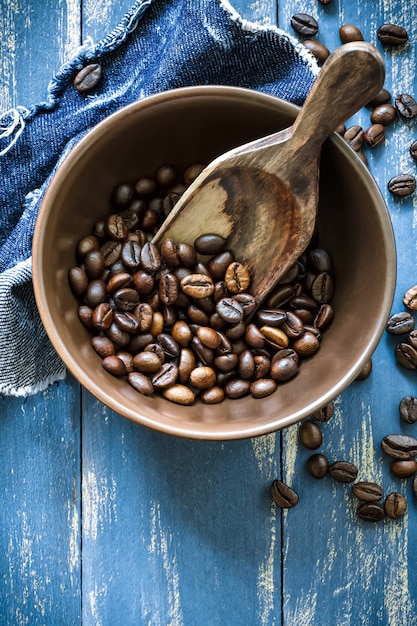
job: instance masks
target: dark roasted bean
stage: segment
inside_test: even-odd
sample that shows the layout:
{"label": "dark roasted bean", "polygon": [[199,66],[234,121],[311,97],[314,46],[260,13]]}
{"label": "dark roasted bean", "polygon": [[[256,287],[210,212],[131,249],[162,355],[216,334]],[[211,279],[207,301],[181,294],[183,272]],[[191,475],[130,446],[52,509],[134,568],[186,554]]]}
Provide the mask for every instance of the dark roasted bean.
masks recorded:
{"label": "dark roasted bean", "polygon": [[134,389],[143,395],[148,396],[153,395],[154,389],[151,380],[147,376],[140,372],[132,372],[128,374],[128,381]]}
{"label": "dark roasted bean", "polygon": [[353,464],[348,462],[343,461],[339,461],[332,464],[329,468],[329,472],[332,477],[339,482],[345,483],[349,483],[354,481],[357,477],[358,471],[357,467]]}
{"label": "dark roasted bean", "polygon": [[270,395],[275,391],[277,387],[277,383],[273,379],[267,378],[259,378],[252,382],[250,386],[250,393],[253,397],[258,399],[261,398],[266,397]]}
{"label": "dark roasted bean", "polygon": [[94,349],[101,358],[115,354],[115,347],[112,341],[108,337],[102,336],[95,336],[91,338],[91,343]]}
{"label": "dark roasted bean", "polygon": [[152,352],[148,351],[144,351],[137,354],[133,357],[133,367],[137,370],[145,374],[152,374],[160,370],[162,366],[162,363],[158,355]]}
{"label": "dark roasted bean", "polygon": [[385,88],[381,88],[380,90],[372,100],[367,103],[367,106],[373,109],[374,108],[382,104],[384,104],[390,101],[391,97],[391,93]]}
{"label": "dark roasted bean", "polygon": [[289,348],[280,350],[273,356],[270,367],[270,374],[273,379],[277,381],[282,382],[291,378],[298,372],[298,361],[299,361],[297,353],[293,349]]}
{"label": "dark roasted bean", "polygon": [[353,150],[358,151],[362,149],[365,137],[364,131],[362,127],[358,125],[353,125],[348,128],[344,133],[343,137]]}
{"label": "dark roasted bean", "polygon": [[383,490],[381,486],[373,482],[358,482],[352,485],[352,493],[360,500],[366,502],[376,502],[382,499],[383,495]]}
{"label": "dark roasted bean", "polygon": [[99,83],[101,79],[102,74],[102,70],[101,65],[97,63],[87,65],[77,72],[77,74],[75,75],[73,83],[76,89],[79,93],[86,94],[93,90]]}
{"label": "dark roasted bean", "polygon": [[295,491],[283,482],[279,480],[274,480],[271,486],[270,492],[273,500],[279,507],[284,508],[291,508],[295,506],[298,502],[299,498]]}
{"label": "dark roasted bean", "polygon": [[397,345],[394,351],[394,354],[399,364],[403,367],[407,369],[413,370],[417,369],[417,349],[407,343],[404,342]]}
{"label": "dark roasted bean", "polygon": [[385,500],[384,505],[385,512],[388,517],[392,519],[398,519],[404,515],[407,509],[407,503],[405,497],[400,493],[396,492],[392,492],[387,496]]}
{"label": "dark roasted bean", "polygon": [[122,376],[126,374],[126,368],[124,362],[120,358],[115,355],[110,355],[103,358],[102,363],[103,368],[107,371],[113,375],[118,377]]}
{"label": "dark roasted bean", "polygon": [[390,334],[397,335],[410,333],[409,332],[414,329],[415,321],[413,316],[410,312],[403,311],[402,312],[396,313],[390,316],[387,322],[386,327],[386,331]]}
{"label": "dark roasted bean", "polygon": [[200,396],[201,401],[207,404],[215,404],[219,403],[223,401],[225,397],[224,389],[216,385],[208,389],[203,390]]}
{"label": "dark roasted bean", "polygon": [[359,28],[351,24],[343,24],[339,29],[339,33],[342,43],[346,43],[356,41],[363,41],[364,38]]}
{"label": "dark roasted bean", "polygon": [[310,15],[303,13],[299,13],[292,16],[290,23],[294,30],[301,35],[310,37],[316,35],[318,31],[318,24],[314,17]]}
{"label": "dark roasted bean", "polygon": [[417,116],[417,104],[415,100],[411,95],[407,94],[399,94],[395,99],[395,107],[401,116],[406,119],[411,119]]}
{"label": "dark roasted bean", "polygon": [[230,250],[224,250],[226,251],[220,252],[211,258],[208,263],[207,270],[212,277],[213,281],[217,282],[223,280],[227,269],[234,260],[234,257]]}
{"label": "dark roasted bean", "polygon": [[401,399],[399,406],[399,411],[401,419],[406,422],[410,424],[417,422],[417,398],[413,396],[406,396]]}
{"label": "dark roasted bean", "polygon": [[311,476],[315,478],[320,479],[324,477],[328,473],[329,463],[327,458],[324,454],[316,453],[309,457],[307,461],[307,469]]}
{"label": "dark roasted bean", "polygon": [[395,24],[384,24],[378,28],[377,35],[378,39],[385,45],[394,47],[395,46],[399,46],[405,44],[408,40],[408,34],[406,30],[400,26]]}
{"label": "dark roasted bean", "polygon": [[316,40],[307,39],[302,42],[305,47],[310,50],[311,53],[315,56],[318,61],[323,62],[327,59],[330,54],[329,49],[320,42]]}
{"label": "dark roasted bean", "polygon": [[88,277],[86,273],[82,268],[78,267],[74,267],[69,270],[68,276],[70,287],[74,295],[81,296],[86,290],[88,286]]}
{"label": "dark roasted bean", "polygon": [[102,302],[96,306],[93,312],[92,321],[93,325],[96,330],[107,330],[113,322],[113,312],[112,308],[108,302]]}
{"label": "dark roasted bean", "polygon": [[106,285],[103,280],[93,280],[89,283],[87,288],[84,294],[84,300],[87,305],[94,308],[99,304],[106,301],[107,297],[107,292]]}
{"label": "dark roasted bean", "polygon": [[262,325],[275,326],[281,326],[286,319],[287,313],[281,309],[260,309],[257,314],[257,319]]}
{"label": "dark roasted bean", "polygon": [[378,522],[384,519],[385,515],[384,508],[380,505],[374,502],[364,502],[358,506],[357,510],[357,514],[359,518],[365,521],[370,522]]}
{"label": "dark roasted bean", "polygon": [[226,383],[224,388],[226,396],[230,398],[236,399],[244,396],[248,394],[250,390],[250,381],[239,378],[234,378]]}
{"label": "dark roasted bean", "polygon": [[219,235],[215,233],[209,233],[199,236],[194,242],[194,247],[196,251],[200,254],[205,255],[216,255],[222,251],[226,243],[226,239]]}
{"label": "dark roasted bean", "polygon": [[372,124],[380,124],[387,125],[392,124],[395,120],[397,116],[397,112],[395,107],[388,103],[387,103],[376,106],[371,113],[370,119]]}
{"label": "dark roasted bean", "polygon": [[299,437],[301,442],[306,448],[314,450],[318,448],[322,443],[322,433],[320,428],[317,423],[310,420],[306,420],[299,428]]}
{"label": "dark roasted bean", "polygon": [[409,151],[411,157],[415,160],[417,160],[417,140],[414,140],[410,146]]}
{"label": "dark roasted bean", "polygon": [[412,459],[417,456],[417,439],[411,436],[396,434],[392,434],[384,437],[381,443],[382,450],[391,457],[396,459],[407,460]]}
{"label": "dark roasted bean", "polygon": [[320,422],[326,422],[330,420],[334,413],[334,403],[335,402],[331,401],[324,406],[313,414],[314,419],[315,419]]}
{"label": "dark roasted bean", "polygon": [[389,180],[388,185],[388,189],[390,193],[396,196],[403,197],[411,195],[415,191],[416,185],[416,179],[414,175],[410,174],[399,174]]}
{"label": "dark roasted bean", "polygon": [[139,268],[141,257],[141,247],[138,242],[130,240],[124,243],[121,250],[121,260],[126,267],[133,269]]}
{"label": "dark roasted bean", "polygon": [[84,263],[85,271],[89,279],[97,279],[101,278],[105,269],[105,259],[102,253],[98,250],[91,250],[85,255],[84,259]]}
{"label": "dark roasted bean", "polygon": [[222,299],[217,303],[216,307],[216,311],[224,321],[231,324],[235,324],[239,322],[243,319],[243,310],[241,306],[236,299],[227,297]]}
{"label": "dark roasted bean", "polygon": [[154,387],[161,389],[168,387],[174,384],[178,377],[179,371],[177,366],[173,363],[164,363],[158,371],[153,375],[151,380]]}
{"label": "dark roasted bean", "polygon": [[365,130],[364,135],[364,139],[366,144],[371,148],[376,148],[382,144],[385,140],[385,126],[380,123],[375,123]]}
{"label": "dark roasted bean", "polygon": [[416,474],[417,470],[417,462],[411,459],[409,460],[394,460],[391,464],[391,471],[394,476],[400,478],[408,478]]}
{"label": "dark roasted bean", "polygon": [[370,375],[372,371],[372,359],[369,359],[363,367],[357,376],[355,380],[360,382],[366,380]]}

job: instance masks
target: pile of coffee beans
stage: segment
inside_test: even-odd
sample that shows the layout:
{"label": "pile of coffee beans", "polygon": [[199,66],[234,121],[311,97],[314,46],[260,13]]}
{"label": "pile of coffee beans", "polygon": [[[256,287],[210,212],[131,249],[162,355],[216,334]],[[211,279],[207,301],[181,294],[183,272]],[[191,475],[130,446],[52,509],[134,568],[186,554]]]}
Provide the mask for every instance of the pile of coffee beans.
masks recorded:
{"label": "pile of coffee beans", "polygon": [[278,385],[295,376],[303,359],[311,357],[319,350],[323,332],[333,320],[333,310],[330,303],[333,295],[332,260],[325,250],[312,245],[287,273],[259,310],[250,289],[250,273],[227,247],[227,241],[215,233],[200,235],[192,245],[165,237],[158,246],[151,242],[160,224],[191,181],[200,173],[203,166],[197,163],[180,175],[172,165],[160,166],[153,177],[140,178],[134,184],[122,183],[112,193],[112,208],[105,219],[96,223],[91,231],[78,242],[76,250],[78,264],[69,270],[70,287],[79,300],[78,318],[92,333],[91,345],[102,359],[102,365],[110,374],[124,379],[138,392],[147,396],[159,393],[169,400],[184,405],[192,404],[197,398],[208,404],[218,403],[227,398],[236,399],[250,394],[253,398],[263,398],[274,392]]}
{"label": "pile of coffee beans", "polygon": [[[414,119],[417,115],[417,103],[412,95],[405,93],[397,95],[391,104],[392,96],[387,89],[383,88],[367,106],[371,109],[370,124],[366,129],[356,124],[348,128],[342,125],[336,130],[355,151],[366,165],[367,158],[363,148],[367,147],[373,149],[377,148],[385,143],[387,126],[391,125],[399,119],[406,122]],[[319,24],[314,17],[305,13],[298,13],[292,16],[290,23],[295,32],[302,38],[303,45],[308,48],[320,63],[324,63],[330,54],[329,49],[317,39],[313,38],[319,33]],[[406,30],[397,24],[386,23],[380,26],[377,31],[377,38],[386,48],[397,48],[408,43],[408,34]],[[400,197],[410,196],[416,189],[416,177],[410,172],[394,175],[387,183],[388,190],[393,196]],[[339,29],[340,40],[342,44],[355,41],[363,41],[364,37],[360,29],[352,24],[342,24]],[[417,156],[417,141],[413,143],[409,150],[414,160]],[[323,4],[329,4],[331,0],[319,0]]]}

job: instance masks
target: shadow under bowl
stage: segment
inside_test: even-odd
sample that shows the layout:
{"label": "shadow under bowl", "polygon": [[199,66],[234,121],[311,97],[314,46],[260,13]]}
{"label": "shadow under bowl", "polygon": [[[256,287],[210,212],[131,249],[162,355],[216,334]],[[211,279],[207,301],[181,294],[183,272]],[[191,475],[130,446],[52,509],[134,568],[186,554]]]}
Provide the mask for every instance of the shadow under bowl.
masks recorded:
{"label": "shadow under bowl", "polygon": [[228,440],[262,435],[288,426],[310,415],[336,397],[353,381],[372,355],[383,332],[392,305],[396,273],[395,244],[389,215],[380,191],[366,167],[344,141],[336,134],[324,144],[321,158],[318,224],[321,246],[329,251],[334,261],[335,293],[332,303],[335,313],[334,321],[324,334],[320,350],[311,358],[303,361],[296,377],[278,387],[275,393],[263,399],[245,397],[238,400],[227,399],[218,405],[206,405],[200,402],[190,406],[177,405],[159,397],[143,397],[123,380],[113,377],[102,368],[100,359],[91,346],[89,333],[80,323],[77,311],[78,305],[68,285],[68,270],[77,263],[75,251],[78,240],[90,231],[94,223],[109,213],[111,192],[119,182],[136,180],[143,175],[152,175],[161,164],[172,163],[182,169],[195,162],[209,162],[227,150],[290,125],[298,113],[298,107],[266,94],[235,87],[201,86],[168,91],[132,104],[111,115],[91,130],[74,148],[57,171],[43,200],[36,225],[33,244],[33,283],[40,315],[51,342],[67,367],[86,389],[114,411],[142,425],[173,435],[208,440]]}

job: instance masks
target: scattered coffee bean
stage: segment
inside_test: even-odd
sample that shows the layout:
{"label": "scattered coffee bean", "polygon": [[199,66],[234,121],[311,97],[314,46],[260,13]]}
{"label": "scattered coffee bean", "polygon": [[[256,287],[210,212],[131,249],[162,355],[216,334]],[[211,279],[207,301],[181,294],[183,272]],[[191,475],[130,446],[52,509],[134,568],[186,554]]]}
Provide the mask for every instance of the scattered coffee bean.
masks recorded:
{"label": "scattered coffee bean", "polygon": [[403,197],[412,195],[416,188],[416,179],[414,175],[408,174],[399,174],[389,180],[388,184],[388,188],[389,192],[395,196]]}
{"label": "scattered coffee bean", "polygon": [[417,116],[417,104],[415,100],[411,95],[407,94],[399,94],[395,99],[395,107],[401,116],[406,119],[411,119]]}
{"label": "scattered coffee bean", "polygon": [[96,63],[97,64],[90,64],[78,71],[74,78],[74,82],[73,83],[78,92],[83,94],[91,91],[97,86],[101,79],[102,73],[102,69],[100,64]]}
{"label": "scattered coffee bean", "polygon": [[406,311],[402,311],[394,314],[390,316],[387,322],[386,326],[386,330],[389,334],[396,335],[406,334],[414,329],[415,323],[414,318],[412,314]]}
{"label": "scattered coffee bean", "polygon": [[417,462],[414,460],[396,460],[391,463],[391,471],[394,476],[400,478],[408,478],[416,474],[417,470]]}
{"label": "scattered coffee bean", "polygon": [[307,462],[307,469],[311,476],[315,478],[320,479],[324,477],[327,473],[329,468],[329,463],[327,458],[325,455],[317,453],[310,456]]}
{"label": "scattered coffee bean", "polygon": [[384,103],[377,106],[372,110],[370,118],[372,124],[381,124],[385,126],[393,123],[397,116],[397,112],[396,108],[392,105],[388,103]]}
{"label": "scattered coffee bean", "polygon": [[417,310],[417,285],[415,285],[407,290],[404,295],[403,298],[403,302],[406,307],[410,310],[414,310],[413,311]]}
{"label": "scattered coffee bean", "polygon": [[357,507],[357,513],[358,517],[364,521],[371,522],[378,522],[383,520],[385,516],[385,512],[383,507],[378,504],[374,502],[364,502]]}
{"label": "scattered coffee bean", "polygon": [[406,422],[410,424],[417,422],[417,398],[413,396],[407,396],[402,398],[399,405],[399,411],[401,419]]}
{"label": "scattered coffee bean", "polygon": [[310,50],[319,62],[323,62],[327,59],[330,53],[329,49],[320,42],[316,40],[307,39],[302,42],[305,47]]}
{"label": "scattered coffee bean", "polygon": [[315,18],[310,15],[303,13],[299,13],[292,16],[290,23],[293,28],[298,34],[309,37],[316,35],[318,31],[318,23]]}
{"label": "scattered coffee bean", "polygon": [[352,485],[352,493],[360,500],[364,502],[376,502],[380,500],[383,496],[383,490],[381,486],[376,483],[372,482],[357,482]]}
{"label": "scattered coffee bean", "polygon": [[382,104],[384,104],[390,101],[391,97],[391,93],[385,88],[381,88],[380,90],[372,100],[367,103],[367,106],[373,109],[374,108]]}
{"label": "scattered coffee bean", "polygon": [[331,401],[324,406],[313,414],[314,419],[315,419],[320,422],[326,422],[330,420],[334,413],[334,403],[335,402]]}
{"label": "scattered coffee bean", "polygon": [[395,347],[394,354],[397,361],[401,366],[407,369],[413,370],[417,369],[417,349],[408,343],[402,342]]}
{"label": "scattered coffee bean", "polygon": [[366,380],[370,375],[372,371],[373,364],[372,363],[372,359],[369,359],[365,365],[356,377],[355,381],[360,382]]}
{"label": "scattered coffee bean", "polygon": [[315,449],[319,448],[322,443],[322,433],[320,427],[314,422],[310,420],[307,420],[300,426],[299,431],[299,436],[300,440],[305,447],[309,449]]}
{"label": "scattered coffee bean", "polygon": [[338,461],[329,466],[329,472],[333,479],[339,482],[345,483],[349,483],[355,481],[358,473],[358,469],[354,464],[344,461]]}
{"label": "scattered coffee bean", "polygon": [[274,480],[271,486],[270,492],[273,500],[279,507],[284,508],[292,508],[298,503],[299,499],[298,495],[295,491],[280,480]]}
{"label": "scattered coffee bean", "polygon": [[353,125],[348,128],[344,134],[345,141],[349,144],[351,148],[357,151],[361,150],[364,142],[365,136],[364,131],[361,126],[357,125]]}
{"label": "scattered coffee bean", "polygon": [[391,492],[385,500],[384,506],[385,512],[388,517],[392,519],[398,519],[404,515],[407,509],[407,503],[405,497],[401,493],[395,492]]}
{"label": "scattered coffee bean", "polygon": [[385,126],[380,123],[375,123],[365,130],[364,135],[364,139],[367,145],[371,148],[376,148],[382,144],[385,140]]}
{"label": "scattered coffee bean", "polygon": [[392,434],[384,437],[381,443],[382,450],[391,457],[402,460],[410,460],[417,456],[417,439],[411,436],[399,434]]}
{"label": "scattered coffee bean", "polygon": [[343,24],[339,29],[339,33],[342,43],[346,43],[356,41],[363,41],[364,38],[359,28],[351,24]]}
{"label": "scattered coffee bean", "polygon": [[393,47],[398,46],[405,44],[408,40],[408,34],[406,30],[400,26],[395,24],[384,24],[379,27],[377,32],[377,36],[380,42],[387,46]]}

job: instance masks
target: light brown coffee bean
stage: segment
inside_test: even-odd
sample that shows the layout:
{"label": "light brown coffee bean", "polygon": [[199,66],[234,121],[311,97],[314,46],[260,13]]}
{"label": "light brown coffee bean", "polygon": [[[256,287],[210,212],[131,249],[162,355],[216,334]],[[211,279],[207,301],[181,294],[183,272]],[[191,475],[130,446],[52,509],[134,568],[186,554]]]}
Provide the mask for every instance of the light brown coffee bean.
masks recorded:
{"label": "light brown coffee bean", "polygon": [[170,386],[162,390],[163,397],[172,402],[185,406],[190,405],[194,402],[195,398],[195,393],[188,387],[182,384],[177,383]]}
{"label": "light brown coffee bean", "polygon": [[277,387],[277,383],[273,379],[269,378],[259,378],[252,382],[250,386],[250,393],[253,397],[258,399],[266,397],[274,393]]}
{"label": "light brown coffee bean", "polygon": [[206,389],[215,385],[216,381],[216,374],[215,370],[211,367],[207,366],[199,366],[192,370],[189,375],[189,379],[192,386],[198,389]]}
{"label": "light brown coffee bean", "polygon": [[391,471],[393,475],[399,478],[408,478],[412,476],[417,473],[417,462],[411,459],[409,460],[394,460],[391,464]]}
{"label": "light brown coffee bean", "polygon": [[74,78],[73,84],[78,92],[84,94],[91,92],[98,84],[100,82],[102,74],[102,70],[101,65],[97,63],[87,65],[77,72]]}
{"label": "light brown coffee bean", "polygon": [[359,28],[351,24],[343,24],[339,29],[339,33],[342,43],[346,43],[356,41],[363,41],[364,39],[363,35]]}
{"label": "light brown coffee bean", "polygon": [[110,355],[103,358],[102,363],[103,368],[107,371],[113,375],[118,377],[122,376],[126,374],[126,368],[124,362],[120,358],[115,355]]}
{"label": "light brown coffee bean", "polygon": [[144,351],[137,354],[133,357],[133,367],[140,372],[147,374],[152,374],[160,370],[162,366],[161,360],[158,355],[149,351]]}
{"label": "light brown coffee bean", "polygon": [[202,402],[206,404],[217,404],[221,402],[225,399],[225,395],[224,390],[219,386],[215,385],[213,387],[203,390],[199,396]]}
{"label": "light brown coffee bean", "polygon": [[249,272],[245,266],[241,263],[237,262],[233,262],[227,267],[224,278],[227,288],[231,294],[237,294],[243,292],[247,290],[250,284],[250,276]]}
{"label": "light brown coffee bean", "polygon": [[352,489],[352,493],[360,500],[366,502],[376,502],[383,498],[383,490],[381,486],[376,483],[372,482],[358,482],[353,484]]}
{"label": "light brown coffee bean", "polygon": [[387,496],[385,500],[384,505],[385,512],[388,517],[392,519],[398,519],[402,517],[405,513],[407,509],[407,503],[405,497],[400,493],[396,492],[392,492]]}
{"label": "light brown coffee bean", "polygon": [[212,279],[206,274],[197,273],[186,276],[181,280],[180,285],[183,292],[190,297],[198,299],[207,297],[212,295],[214,290],[214,285]]}

